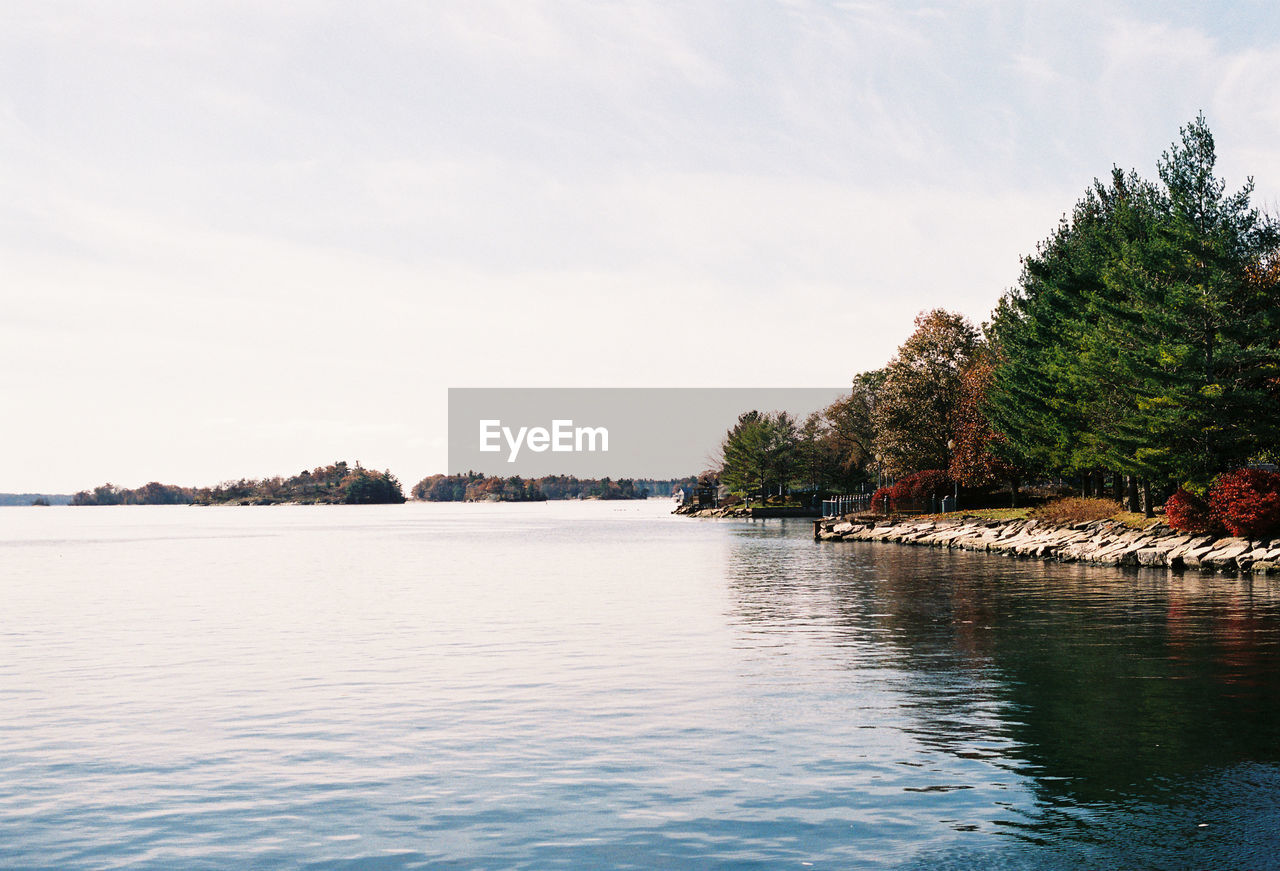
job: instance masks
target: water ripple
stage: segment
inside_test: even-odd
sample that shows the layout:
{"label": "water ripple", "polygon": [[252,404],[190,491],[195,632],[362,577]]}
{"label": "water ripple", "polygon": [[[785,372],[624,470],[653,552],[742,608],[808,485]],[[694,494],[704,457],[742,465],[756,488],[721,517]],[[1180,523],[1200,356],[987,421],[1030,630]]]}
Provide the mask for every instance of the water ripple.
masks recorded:
{"label": "water ripple", "polygon": [[15,510],[0,537],[6,603],[0,627],[0,866],[61,868],[840,868],[1275,867],[1280,813],[1280,595],[1271,581],[1102,570],[896,546],[812,543],[807,523],[688,523],[657,504],[347,508]]}

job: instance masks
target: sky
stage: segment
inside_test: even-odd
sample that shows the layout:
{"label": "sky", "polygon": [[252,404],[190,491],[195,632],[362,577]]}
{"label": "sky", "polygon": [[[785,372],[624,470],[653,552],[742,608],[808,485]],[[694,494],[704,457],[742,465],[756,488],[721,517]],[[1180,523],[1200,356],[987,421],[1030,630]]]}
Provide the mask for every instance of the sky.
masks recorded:
{"label": "sky", "polygon": [[1280,11],[1267,2],[1192,4],[1104,2],[587,2],[64,2],[0,3],[0,452],[0,492],[71,492],[105,482],[208,485],[225,479],[285,474],[343,459],[396,473],[406,486],[445,467],[448,387],[826,387],[885,363],[921,311],[943,306],[982,322],[1030,254],[1093,180],[1117,165],[1150,176],[1182,125],[1203,111],[1217,140],[1220,172],[1234,189],[1253,176],[1259,206],[1280,213]]}

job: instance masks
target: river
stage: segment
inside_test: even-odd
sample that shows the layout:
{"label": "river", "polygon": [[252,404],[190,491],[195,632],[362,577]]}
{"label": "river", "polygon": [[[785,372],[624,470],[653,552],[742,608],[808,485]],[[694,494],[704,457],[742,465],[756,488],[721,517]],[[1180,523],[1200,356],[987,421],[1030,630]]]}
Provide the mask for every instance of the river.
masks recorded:
{"label": "river", "polygon": [[671,516],[665,501],[510,505],[0,508],[0,866],[24,868],[494,868],[1280,868],[1280,581],[1061,565],[885,544],[814,543],[808,521],[701,521]]}

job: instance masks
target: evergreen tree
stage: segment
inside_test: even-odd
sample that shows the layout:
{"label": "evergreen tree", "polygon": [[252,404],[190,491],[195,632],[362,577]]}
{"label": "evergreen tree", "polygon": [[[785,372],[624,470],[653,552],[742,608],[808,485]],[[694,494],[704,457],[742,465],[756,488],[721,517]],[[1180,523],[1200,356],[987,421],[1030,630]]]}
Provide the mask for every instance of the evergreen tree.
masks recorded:
{"label": "evergreen tree", "polygon": [[1220,471],[1240,465],[1252,454],[1276,444],[1280,414],[1271,385],[1280,372],[1280,350],[1276,342],[1280,318],[1274,270],[1270,268],[1280,236],[1274,223],[1251,206],[1252,178],[1237,192],[1228,196],[1225,182],[1213,175],[1216,158],[1213,138],[1202,115],[1181,130],[1181,140],[1160,160],[1159,175],[1167,193],[1157,255],[1161,281],[1138,284],[1146,293],[1143,337],[1150,341],[1153,372],[1142,402],[1155,447],[1148,449],[1168,473],[1203,481]]}
{"label": "evergreen tree", "polygon": [[1072,473],[1096,467],[1099,461],[1090,429],[1090,401],[1099,386],[1088,381],[1080,369],[1080,355],[1098,315],[1094,303],[1099,292],[1107,198],[1096,184],[1032,257],[1025,258],[1019,286],[1001,299],[987,330],[996,364],[984,409],[993,427],[1007,439],[993,447],[1011,462],[1023,456],[1035,467],[1051,472]]}
{"label": "evergreen tree", "polygon": [[728,431],[721,447],[723,465],[720,478],[730,490],[758,494],[763,498],[788,486],[796,467],[797,447],[797,433],[794,419],[787,412],[768,413],[752,410],[742,414],[733,428]]}
{"label": "evergreen tree", "polygon": [[1215,160],[1213,139],[1202,117],[1181,130],[1181,139],[1159,161],[1159,185],[1116,170],[1107,186],[1097,181],[1052,237],[1025,261],[1019,287],[1003,299],[989,330],[998,360],[985,406],[994,427],[1006,437],[1008,446],[1051,472],[1084,473],[1106,469],[1159,481],[1204,480],[1275,444],[1280,424],[1275,387],[1279,369],[1276,249],[1280,239],[1274,224],[1250,205],[1251,182],[1232,196],[1213,174]]}

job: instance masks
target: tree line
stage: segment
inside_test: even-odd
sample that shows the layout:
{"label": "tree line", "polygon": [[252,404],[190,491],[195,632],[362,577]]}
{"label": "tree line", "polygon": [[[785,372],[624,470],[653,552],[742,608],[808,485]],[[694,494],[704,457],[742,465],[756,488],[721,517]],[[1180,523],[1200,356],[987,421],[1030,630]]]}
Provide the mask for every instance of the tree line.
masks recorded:
{"label": "tree line", "polygon": [[70,505],[77,506],[137,505],[190,504],[194,501],[194,488],[150,482],[136,489],[120,488],[109,482],[87,490],[80,491],[71,496]]}
{"label": "tree line", "polygon": [[70,504],[80,506],[106,505],[219,504],[263,505],[286,503],[317,504],[371,504],[402,503],[406,501],[400,483],[391,472],[365,469],[358,462],[352,467],[345,460],[287,477],[276,476],[260,479],[242,479],[224,482],[212,487],[193,488],[152,482],[136,489],[119,488],[109,483],[74,494]]}
{"label": "tree line", "polygon": [[1155,181],[1119,169],[1093,184],[1034,253],[1024,258],[1018,284],[1001,297],[989,320],[979,328],[960,315],[937,308],[918,316],[914,331],[883,368],[855,376],[850,395],[799,424],[785,413],[746,412],[721,443],[723,483],[740,492],[767,493],[808,486],[868,486],[928,471],[945,473],[933,487],[1006,488],[1014,501],[1024,481],[1057,478],[1074,481],[1085,495],[1114,495],[1147,510],[1177,489],[1202,493],[1219,473],[1276,457],[1280,404],[1280,226],[1252,204],[1253,180],[1232,193],[1215,173],[1215,141],[1202,115],[1186,126],[1158,163]]}
{"label": "tree line", "polygon": [[288,478],[277,476],[258,480],[246,479],[225,482],[214,487],[197,489],[194,494],[194,504],[252,504],[261,505],[287,503],[314,504],[398,504],[406,501],[400,482],[391,472],[365,469],[358,462],[352,467],[342,460],[333,464],[303,471]]}
{"label": "tree line", "polygon": [[573,476],[556,475],[527,480],[519,476],[487,476],[482,473],[469,472],[463,475],[432,475],[419,481],[411,490],[412,498],[423,501],[452,502],[503,501],[514,502],[580,499],[622,500],[647,498],[662,485],[667,485],[668,493],[673,482],[639,481],[629,478],[580,479]]}
{"label": "tree line", "polygon": [[[286,477],[229,480],[211,487],[196,488],[152,482],[135,489],[121,488],[109,483],[64,498],[73,505],[242,504],[361,504],[400,503],[407,501],[399,481],[390,471],[375,471],[341,461]],[[411,490],[412,498],[424,501],[536,501],[578,499],[626,500],[647,498],[652,494],[668,495],[681,487],[692,490],[694,478],[660,480],[623,478],[580,479],[574,476],[556,475],[527,480],[518,476],[504,477],[471,472],[464,475],[433,475],[419,481]],[[20,504],[32,505],[32,497],[25,497]]]}

